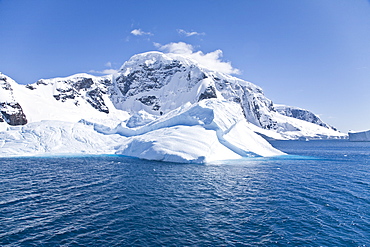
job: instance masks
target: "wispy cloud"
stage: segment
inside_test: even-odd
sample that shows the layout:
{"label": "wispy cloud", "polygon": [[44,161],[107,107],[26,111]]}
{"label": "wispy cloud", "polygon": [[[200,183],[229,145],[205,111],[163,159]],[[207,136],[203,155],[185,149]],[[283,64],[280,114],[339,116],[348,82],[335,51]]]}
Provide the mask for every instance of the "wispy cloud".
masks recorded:
{"label": "wispy cloud", "polygon": [[204,32],[200,33],[195,31],[188,32],[182,29],[177,29],[177,32],[181,35],[183,35],[187,37],[194,36],[201,36],[206,34]]}
{"label": "wispy cloud", "polygon": [[110,62],[106,62],[104,66],[109,68],[107,68],[99,71],[100,70],[90,70],[89,73],[102,74],[106,75],[109,74],[114,74],[118,72],[119,71],[113,68],[112,67],[112,63]]}
{"label": "wispy cloud", "polygon": [[228,74],[240,74],[240,70],[233,68],[230,62],[225,62],[221,60],[223,54],[221,50],[218,50],[204,54],[202,51],[194,51],[194,47],[190,44],[182,42],[176,43],[171,43],[164,45],[160,45],[158,42],[153,44],[160,50],[169,53],[179,54],[196,62],[200,65],[208,69],[217,71]]}
{"label": "wispy cloud", "polygon": [[153,41],[153,45],[158,49],[160,49],[162,46],[160,43],[154,42]]}
{"label": "wispy cloud", "polygon": [[135,29],[131,31],[131,35],[132,34],[136,36],[142,36],[146,35],[150,36],[154,35],[150,32],[145,32],[140,29]]}
{"label": "wispy cloud", "polygon": [[104,75],[113,74],[117,73],[118,71],[114,69],[105,69],[100,71],[94,70],[90,70],[89,73],[104,74]]}

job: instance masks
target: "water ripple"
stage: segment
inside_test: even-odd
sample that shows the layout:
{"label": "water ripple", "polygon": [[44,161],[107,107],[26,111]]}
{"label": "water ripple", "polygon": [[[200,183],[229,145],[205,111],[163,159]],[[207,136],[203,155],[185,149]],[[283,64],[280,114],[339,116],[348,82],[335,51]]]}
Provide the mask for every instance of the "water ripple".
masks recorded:
{"label": "water ripple", "polygon": [[[221,164],[198,165],[151,162],[119,157],[39,158],[0,159],[0,246],[7,246],[170,246],[326,246],[369,246],[370,213],[369,153],[365,147],[354,148],[353,144],[347,148],[336,142],[328,149],[324,149],[321,142],[304,143],[300,153],[288,159],[245,159],[238,162],[232,161]],[[289,151],[288,143],[278,143]],[[347,156],[339,155],[341,147]],[[303,156],[315,158],[299,158]]]}

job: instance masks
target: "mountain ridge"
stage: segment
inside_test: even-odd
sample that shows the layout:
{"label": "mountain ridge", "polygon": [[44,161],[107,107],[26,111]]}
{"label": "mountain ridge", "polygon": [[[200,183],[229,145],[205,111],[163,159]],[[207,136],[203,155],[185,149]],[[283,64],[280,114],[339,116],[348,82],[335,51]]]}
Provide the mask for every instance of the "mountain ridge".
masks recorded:
{"label": "mountain ridge", "polygon": [[[24,126],[44,120],[51,120],[94,125],[94,130],[103,135],[119,135],[131,140],[138,140],[136,135],[146,135],[151,141],[159,141],[151,133],[165,128],[173,135],[178,135],[169,130],[178,125],[189,125],[185,132],[190,133],[192,129],[199,131],[198,125],[202,128],[204,136],[215,132],[215,138],[225,147],[238,155],[251,152],[251,146],[244,142],[250,148],[242,152],[244,146],[238,146],[238,139],[235,135],[230,143],[223,137],[238,125],[251,138],[268,150],[268,145],[256,137],[252,133],[276,139],[297,139],[303,136],[311,139],[334,138],[344,138],[345,136],[329,125],[321,121],[314,113],[298,108],[286,108],[276,105],[263,94],[263,90],[256,85],[238,78],[203,67],[194,61],[177,54],[166,54],[159,52],[147,52],[135,55],[123,64],[116,74],[104,76],[95,76],[83,73],[70,76],[47,79],[42,79],[32,84],[20,85],[7,76],[0,73],[0,130],[6,131],[9,126]],[[210,111],[214,115],[211,119],[220,119],[220,115],[226,119],[221,121],[231,121],[227,129],[211,128],[200,119],[209,119]],[[123,143],[115,152],[127,153],[123,147],[126,145],[131,151],[130,155],[144,157],[133,153],[132,146]],[[155,157],[159,157],[157,152],[170,152],[168,148],[154,146],[152,151]],[[204,159],[194,155],[191,160],[211,160],[206,154]],[[159,121],[161,124],[154,128],[152,124]],[[179,109],[190,111],[184,115]],[[265,154],[262,147],[258,152]],[[230,109],[225,115],[223,109]],[[207,141],[201,145],[211,145]],[[142,143],[140,140],[129,143]],[[199,107],[207,102],[205,107]],[[189,118],[194,124],[189,124]],[[199,144],[199,140],[192,140]],[[182,156],[176,153],[175,157]],[[295,113],[300,109],[300,114]]]}

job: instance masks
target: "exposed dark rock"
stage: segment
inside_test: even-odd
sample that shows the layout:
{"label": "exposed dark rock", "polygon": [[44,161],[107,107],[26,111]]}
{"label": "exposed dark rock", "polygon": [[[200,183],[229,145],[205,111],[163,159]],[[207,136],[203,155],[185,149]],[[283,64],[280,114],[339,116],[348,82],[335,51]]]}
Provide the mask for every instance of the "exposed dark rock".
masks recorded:
{"label": "exposed dark rock", "polygon": [[242,86],[241,105],[243,109],[243,113],[247,120],[265,129],[277,129],[278,126],[276,121],[272,119],[269,115],[265,113],[267,109],[270,110],[268,106],[272,106],[272,102],[264,97],[262,98],[263,94],[256,94],[255,91],[257,89],[253,89],[247,86]]}
{"label": "exposed dark rock", "polygon": [[170,64],[166,64],[164,67],[165,70],[171,70],[175,68],[181,68],[185,67],[180,63],[181,62],[177,60],[173,60]]}
{"label": "exposed dark rock", "polygon": [[143,96],[143,97],[136,99],[138,100],[145,105],[149,106],[154,104],[154,103],[158,102],[158,100],[156,96]]}
{"label": "exposed dark rock", "polygon": [[184,71],[186,69],[179,61],[175,60],[168,64],[155,64],[149,65],[143,64],[139,65],[140,69],[133,71],[127,75],[122,74],[116,78],[117,87],[125,98],[135,95],[140,92],[145,92],[162,88],[162,87],[168,83],[168,78],[178,72]]}
{"label": "exposed dark rock", "polygon": [[4,92],[7,96],[7,101],[9,102],[0,102],[0,122],[6,122],[10,125],[14,126],[19,125],[23,125],[27,123],[27,119],[19,103],[16,102],[13,95],[13,89],[8,81],[6,76],[2,76],[0,72],[0,90],[5,90]]}
{"label": "exposed dark rock", "polygon": [[31,90],[35,90],[37,88],[33,86],[34,85],[29,84],[28,83],[25,87]]}
{"label": "exposed dark rock", "polygon": [[2,118],[10,125],[14,126],[27,124],[27,119],[19,103],[0,103],[0,111],[2,115]]}
{"label": "exposed dark rock", "polygon": [[4,76],[5,80],[2,80],[5,82],[2,84],[2,88],[5,90],[12,91],[12,89],[10,83],[7,82],[5,77]]}
{"label": "exposed dark rock", "polygon": [[91,87],[94,83],[92,79],[90,78],[84,78],[74,83],[73,86],[76,90],[87,89]]}
{"label": "exposed dark rock", "polygon": [[261,114],[259,110],[260,108],[256,101],[253,101],[253,105],[252,103],[253,107],[252,110],[255,116],[257,116],[257,119],[260,119],[261,118]]}
{"label": "exposed dark rock", "polygon": [[233,102],[240,103],[241,103],[241,99],[239,97],[235,97],[234,99],[233,97]]}
{"label": "exposed dark rock", "polygon": [[90,91],[86,94],[91,98],[87,98],[87,102],[88,102],[96,109],[100,111],[108,114],[109,112],[109,110],[104,101],[102,97],[102,93],[100,89],[98,88],[95,89]]}
{"label": "exposed dark rock", "polygon": [[108,79],[101,80],[99,81],[101,84],[94,85],[94,80],[91,78],[87,78],[79,77],[75,79],[62,80],[64,81],[58,81],[57,85],[63,85],[56,89],[56,93],[52,96],[58,101],[65,102],[68,100],[74,100],[74,105],[79,106],[81,102],[85,100],[93,107],[101,112],[109,113],[109,110],[105,103],[102,95],[107,93],[107,87],[99,87],[99,85],[111,85],[111,81]]}
{"label": "exposed dark rock", "polygon": [[270,101],[268,105],[268,109],[273,112],[277,112],[276,111],[275,109],[272,101]]}
{"label": "exposed dark rock", "polygon": [[200,76],[199,76],[195,78],[194,77],[192,74],[195,69],[196,71],[196,66],[192,65],[191,65],[187,74],[187,78],[186,76],[187,81],[196,80],[194,81],[199,82],[201,80],[208,78],[206,74],[203,72],[201,72]]}
{"label": "exposed dark rock", "polygon": [[36,85],[47,85],[47,83],[46,83],[41,79],[42,80],[38,80],[36,83]]}
{"label": "exposed dark rock", "polygon": [[118,88],[121,92],[124,97],[130,89],[131,88],[131,84],[138,79],[136,75],[136,72],[133,72],[126,76],[122,75],[116,78],[117,83],[119,86]]}
{"label": "exposed dark rock", "polygon": [[271,117],[268,117],[267,121],[264,121],[268,124],[264,124],[262,127],[265,129],[271,130],[275,130],[277,128],[277,124],[273,119],[272,121]]}
{"label": "exposed dark rock", "polygon": [[103,85],[106,86],[110,86],[112,83],[112,81],[108,79],[104,79],[102,82]]}
{"label": "exposed dark rock", "polygon": [[189,71],[187,76],[187,80],[190,81],[191,81],[191,71]]}
{"label": "exposed dark rock", "polygon": [[232,88],[233,90],[237,90],[237,91],[241,89],[241,87],[237,84],[232,84]]}
{"label": "exposed dark rock", "polygon": [[199,99],[198,97],[198,101],[200,101],[204,99],[217,98],[216,91],[214,87],[212,86],[208,86],[204,92],[200,94]]}
{"label": "exposed dark rock", "polygon": [[158,111],[160,109],[160,105],[156,104],[155,104],[152,109],[155,111]]}
{"label": "exposed dark rock", "polygon": [[64,102],[68,99],[75,99],[76,96],[80,94],[73,89],[74,88],[62,89],[59,88],[55,90],[61,93],[53,95],[56,100],[62,100],[60,101]]}

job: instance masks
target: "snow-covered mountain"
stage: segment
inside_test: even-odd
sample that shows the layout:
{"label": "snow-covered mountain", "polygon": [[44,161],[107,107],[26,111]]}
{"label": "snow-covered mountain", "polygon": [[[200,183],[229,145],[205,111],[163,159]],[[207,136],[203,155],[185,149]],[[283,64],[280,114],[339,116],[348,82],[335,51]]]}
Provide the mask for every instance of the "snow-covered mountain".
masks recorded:
{"label": "snow-covered mountain", "polygon": [[269,156],[282,154],[260,136],[278,139],[319,138],[342,138],[346,136],[324,123],[313,113],[297,108],[282,106],[275,106],[271,100],[265,97],[261,88],[251,83],[229,75],[207,69],[192,60],[176,54],[166,54],[159,52],[148,52],[134,56],[121,67],[117,74],[100,77],[84,74],[79,74],[64,78],[44,79],[28,85],[20,85],[7,76],[0,73],[0,131],[0,148],[0,156],[66,153],[114,153],[148,159],[184,162],[207,162],[220,159],[237,158],[254,155]]}
{"label": "snow-covered mountain", "polygon": [[231,102],[235,102],[242,108],[245,118],[250,122],[260,127],[267,129],[277,129],[277,122],[272,118],[270,113],[273,109],[272,101],[266,98],[263,94],[262,89],[253,84],[231,76],[206,69],[199,66],[194,62],[179,55],[171,54],[165,54],[158,52],[149,52],[134,56],[122,66],[118,74],[113,82],[113,92],[111,97],[113,102],[117,108],[133,113],[142,110],[154,115],[161,115],[179,107],[188,102],[195,103],[205,99],[215,98]]}
{"label": "snow-covered mountain", "polygon": [[275,110],[279,113],[286,116],[291,117],[313,123],[326,128],[330,129],[337,130],[336,128],[325,123],[316,115],[310,111],[296,107],[281,105],[274,104]]}

